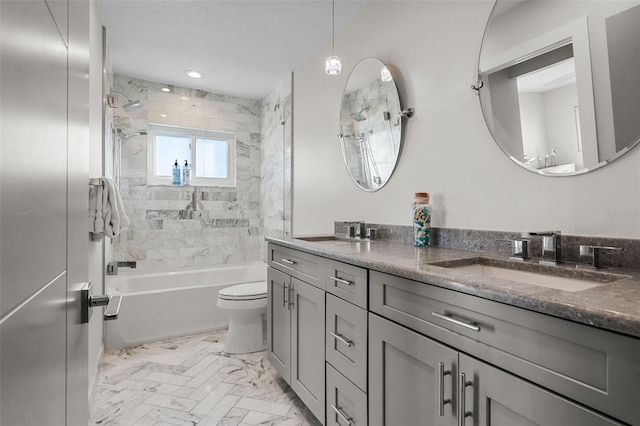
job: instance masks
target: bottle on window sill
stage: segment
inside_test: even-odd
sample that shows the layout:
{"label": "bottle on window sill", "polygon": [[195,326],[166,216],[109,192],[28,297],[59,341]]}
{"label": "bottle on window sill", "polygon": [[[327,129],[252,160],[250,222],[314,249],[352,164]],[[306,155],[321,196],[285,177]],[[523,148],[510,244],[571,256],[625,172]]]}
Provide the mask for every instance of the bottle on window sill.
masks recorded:
{"label": "bottle on window sill", "polygon": [[172,184],[175,185],[181,185],[181,170],[177,160],[176,158],[172,171]]}
{"label": "bottle on window sill", "polygon": [[182,184],[187,186],[190,185],[190,166],[187,161],[186,159],[182,171]]}

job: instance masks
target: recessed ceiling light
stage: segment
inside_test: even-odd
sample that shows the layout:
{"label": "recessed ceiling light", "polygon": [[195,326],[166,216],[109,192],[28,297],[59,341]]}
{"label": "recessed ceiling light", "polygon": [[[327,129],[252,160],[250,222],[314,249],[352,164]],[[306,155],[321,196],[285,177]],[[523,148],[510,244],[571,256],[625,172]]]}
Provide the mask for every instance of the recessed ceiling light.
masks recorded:
{"label": "recessed ceiling light", "polygon": [[165,114],[160,114],[160,117],[165,118],[167,118],[167,115]]}
{"label": "recessed ceiling light", "polygon": [[198,71],[194,70],[187,70],[185,72],[188,77],[196,79],[202,78],[204,75],[204,74]]}
{"label": "recessed ceiling light", "polygon": [[164,92],[170,92],[170,89],[167,87],[163,87],[161,90]]}

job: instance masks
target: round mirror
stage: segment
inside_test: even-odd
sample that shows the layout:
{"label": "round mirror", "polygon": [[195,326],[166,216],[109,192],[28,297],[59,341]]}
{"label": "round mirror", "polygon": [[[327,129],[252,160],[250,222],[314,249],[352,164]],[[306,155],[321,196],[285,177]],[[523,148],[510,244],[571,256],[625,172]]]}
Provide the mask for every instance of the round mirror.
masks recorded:
{"label": "round mirror", "polygon": [[356,65],[349,76],[343,94],[340,113],[340,128],[339,132],[345,164],[354,182],[365,191],[376,191],[386,184],[393,172],[400,152],[402,131],[402,119],[406,114],[401,108],[398,91],[392,75],[385,64],[374,58],[366,58]]}
{"label": "round mirror", "polygon": [[482,44],[479,61],[479,82],[473,88],[478,90],[485,120],[495,140],[506,155],[526,169],[545,175],[560,176],[580,174],[600,167],[619,157],[636,145],[640,139],[640,22],[640,1],[569,1],[497,0],[491,13]]}

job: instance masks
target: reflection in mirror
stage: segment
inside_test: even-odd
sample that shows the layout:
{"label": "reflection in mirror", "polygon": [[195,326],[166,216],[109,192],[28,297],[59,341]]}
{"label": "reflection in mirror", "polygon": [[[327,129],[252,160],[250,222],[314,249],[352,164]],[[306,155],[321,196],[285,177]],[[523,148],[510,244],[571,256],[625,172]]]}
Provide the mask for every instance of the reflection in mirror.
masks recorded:
{"label": "reflection in mirror", "polygon": [[382,62],[374,58],[366,58],[356,65],[348,78],[342,99],[340,114],[340,137],[345,164],[354,182],[363,190],[372,191],[380,189],[389,179],[395,167],[401,146],[402,122],[403,114],[397,89],[392,74]]}
{"label": "reflection in mirror", "polygon": [[640,79],[636,78],[640,65],[640,1],[587,1],[497,0],[485,32],[479,62],[479,79],[485,84],[479,90],[481,104],[487,124],[500,148],[517,163],[540,174],[558,176],[579,174],[602,166],[624,154],[640,140]]}

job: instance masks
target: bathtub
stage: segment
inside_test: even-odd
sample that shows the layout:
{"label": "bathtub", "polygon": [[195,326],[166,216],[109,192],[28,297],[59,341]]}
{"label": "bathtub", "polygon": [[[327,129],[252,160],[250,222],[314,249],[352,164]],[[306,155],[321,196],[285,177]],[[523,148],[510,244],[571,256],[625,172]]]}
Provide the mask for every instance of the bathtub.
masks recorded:
{"label": "bathtub", "polygon": [[262,262],[250,262],[195,268],[183,268],[171,270],[121,270],[119,275],[107,277],[106,285],[108,294],[123,294],[118,320],[106,321],[106,348],[125,347],[152,341],[226,328],[229,323],[229,316],[216,307],[218,292],[222,289],[236,284],[266,280],[266,264]]}

